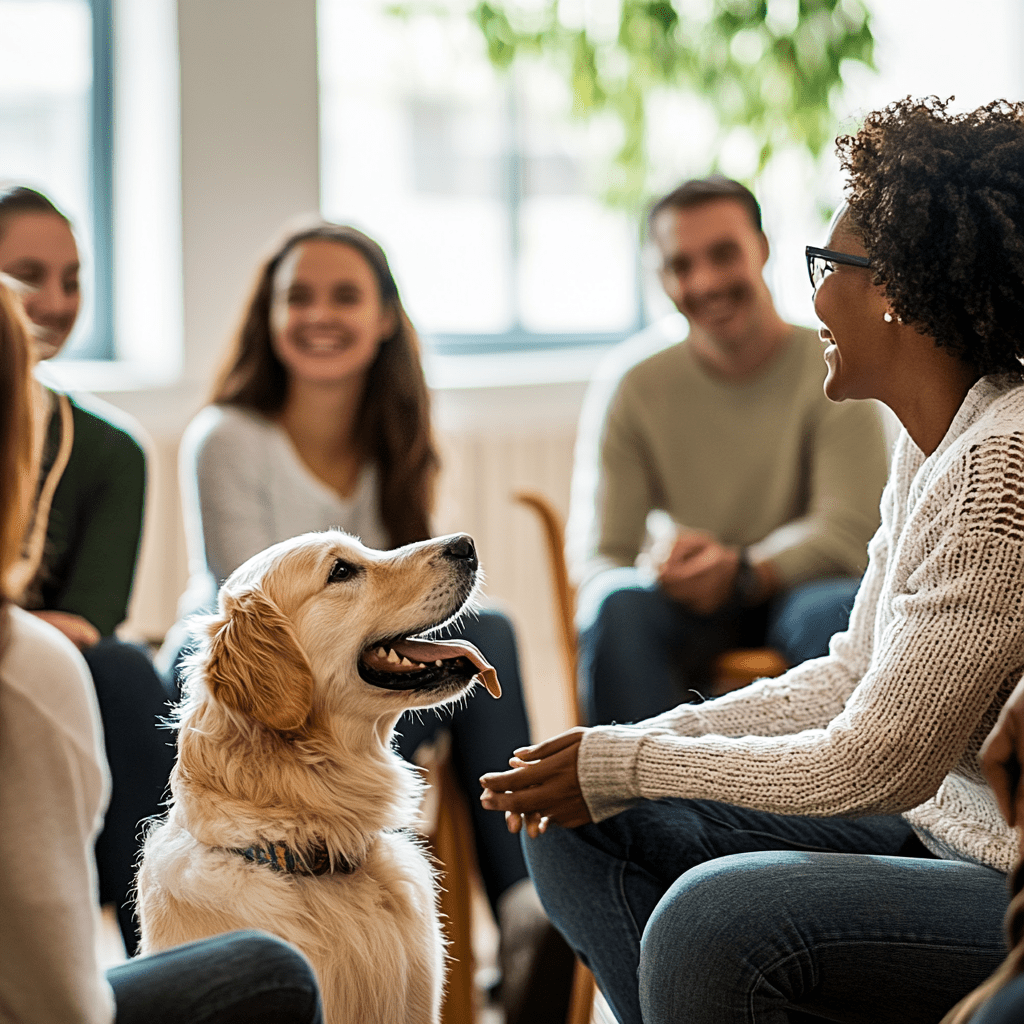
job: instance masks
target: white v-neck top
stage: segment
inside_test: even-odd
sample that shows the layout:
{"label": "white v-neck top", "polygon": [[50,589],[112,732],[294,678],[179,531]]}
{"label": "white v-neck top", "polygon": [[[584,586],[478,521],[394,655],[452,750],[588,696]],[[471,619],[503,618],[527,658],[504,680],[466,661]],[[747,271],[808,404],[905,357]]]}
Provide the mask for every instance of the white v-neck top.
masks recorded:
{"label": "white v-neck top", "polygon": [[370,464],[361,470],[353,496],[345,499],[317,477],[301,459],[284,430],[258,413],[233,407],[213,405],[201,410],[185,430],[179,454],[179,474],[190,571],[189,591],[183,601],[185,612],[209,603],[217,587],[243,562],[268,546],[306,532],[340,528],[356,536],[372,548],[390,547],[378,510],[377,469]]}

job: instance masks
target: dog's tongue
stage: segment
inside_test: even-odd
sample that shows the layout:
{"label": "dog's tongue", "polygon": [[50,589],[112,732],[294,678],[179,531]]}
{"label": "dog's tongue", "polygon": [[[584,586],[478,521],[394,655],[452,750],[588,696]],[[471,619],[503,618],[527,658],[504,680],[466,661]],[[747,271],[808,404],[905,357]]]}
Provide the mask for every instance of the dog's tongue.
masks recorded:
{"label": "dog's tongue", "polygon": [[406,639],[390,644],[396,653],[415,661],[428,664],[438,660],[445,660],[461,656],[467,658],[478,670],[477,674],[490,694],[496,699],[500,697],[502,692],[496,671],[475,646],[465,641],[431,641]]}

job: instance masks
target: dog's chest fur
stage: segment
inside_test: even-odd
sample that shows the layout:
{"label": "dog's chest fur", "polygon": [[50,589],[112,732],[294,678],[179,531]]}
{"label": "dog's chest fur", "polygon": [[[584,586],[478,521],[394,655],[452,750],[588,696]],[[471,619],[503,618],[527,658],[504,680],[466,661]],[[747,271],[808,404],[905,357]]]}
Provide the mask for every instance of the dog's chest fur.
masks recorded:
{"label": "dog's chest fur", "polygon": [[[187,673],[169,813],[147,835],[137,886],[144,953],[239,929],[263,929],[293,944],[310,959],[319,980],[327,1024],[437,1024],[444,976],[444,950],[430,860],[419,841],[403,830],[415,821],[424,783],[391,749],[392,730],[403,712],[456,701],[470,689],[481,658],[463,646],[441,647],[417,636],[441,626],[463,609],[478,583],[478,564],[472,540],[462,535],[422,542],[393,552],[374,552],[342,533],[332,531],[298,537],[267,549],[236,570],[221,588],[218,614],[207,619]],[[354,871],[313,876],[278,872],[231,851],[270,843],[299,852],[322,848],[356,866]],[[399,661],[392,644],[413,652]],[[425,646],[431,649],[429,663],[417,659]],[[377,652],[386,642],[392,658]]]}
{"label": "dog's chest fur", "polygon": [[314,877],[287,874],[248,862],[238,854],[204,845],[175,823],[172,810],[170,820],[155,827],[146,841],[147,856],[138,877],[144,953],[232,930],[254,928],[269,931],[300,949],[310,959],[319,979],[327,1022],[433,1022],[437,1017],[443,968],[443,941],[437,921],[433,874],[419,840],[405,833],[380,834],[362,864],[351,874],[337,873]]}

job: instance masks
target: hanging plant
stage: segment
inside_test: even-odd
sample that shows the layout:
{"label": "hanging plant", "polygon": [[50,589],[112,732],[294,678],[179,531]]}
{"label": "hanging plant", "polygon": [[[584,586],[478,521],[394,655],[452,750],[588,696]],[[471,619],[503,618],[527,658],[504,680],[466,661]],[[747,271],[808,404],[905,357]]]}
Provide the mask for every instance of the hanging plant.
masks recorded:
{"label": "hanging plant", "polygon": [[[738,129],[747,133],[757,147],[755,178],[778,151],[797,146],[817,158],[834,137],[837,125],[837,106],[848,61],[874,69],[870,15],[862,0],[532,0],[480,0],[467,13],[483,35],[490,62],[503,71],[525,56],[548,61],[558,69],[570,87],[574,113],[582,118],[611,113],[621,125],[621,141],[609,174],[608,198],[617,205],[638,208],[652,192],[647,130],[650,101],[660,91],[676,91],[699,97],[708,105],[719,130],[708,157],[713,167],[728,135]],[[414,1],[401,6],[404,15],[429,9]]]}

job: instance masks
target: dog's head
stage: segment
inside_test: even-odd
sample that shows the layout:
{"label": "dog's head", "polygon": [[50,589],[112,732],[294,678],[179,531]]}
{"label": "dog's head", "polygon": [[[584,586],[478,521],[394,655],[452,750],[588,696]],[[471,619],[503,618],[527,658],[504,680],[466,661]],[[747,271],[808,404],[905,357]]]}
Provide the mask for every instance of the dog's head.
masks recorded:
{"label": "dog's head", "polygon": [[454,700],[468,689],[475,675],[484,675],[493,694],[501,693],[490,681],[494,673],[470,645],[426,640],[420,636],[449,622],[467,606],[477,587],[480,570],[473,540],[463,533],[383,552],[370,549],[342,532],[307,534],[268,548],[241,566],[223,585],[219,600],[220,614],[208,623],[208,642],[199,660],[206,686],[213,699],[275,731],[286,732],[302,729],[314,712],[330,716],[340,713],[370,721],[395,718],[409,708],[426,707]]}

